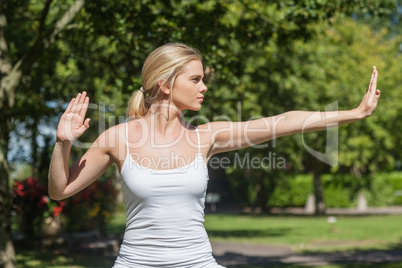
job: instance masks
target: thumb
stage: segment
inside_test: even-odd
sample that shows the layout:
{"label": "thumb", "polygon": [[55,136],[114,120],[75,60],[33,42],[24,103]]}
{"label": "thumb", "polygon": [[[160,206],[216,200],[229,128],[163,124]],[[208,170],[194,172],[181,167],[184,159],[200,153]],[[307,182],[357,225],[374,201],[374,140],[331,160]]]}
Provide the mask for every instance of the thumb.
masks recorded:
{"label": "thumb", "polygon": [[88,117],[84,122],[84,124],[79,127],[79,131],[81,134],[79,135],[82,135],[89,127],[89,123],[90,119]]}
{"label": "thumb", "polygon": [[89,127],[90,118],[87,118],[84,122],[84,124],[83,124],[87,130]]}
{"label": "thumb", "polygon": [[381,91],[377,89],[374,96],[374,98],[377,102],[379,100],[381,93]]}

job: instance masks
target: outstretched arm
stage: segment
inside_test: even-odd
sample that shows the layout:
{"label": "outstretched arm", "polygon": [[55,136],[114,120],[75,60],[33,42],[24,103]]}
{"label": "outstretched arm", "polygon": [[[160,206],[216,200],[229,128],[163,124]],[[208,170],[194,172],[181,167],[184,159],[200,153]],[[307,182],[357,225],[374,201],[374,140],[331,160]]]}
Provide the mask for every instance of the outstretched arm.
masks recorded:
{"label": "outstretched arm", "polygon": [[89,119],[84,119],[88,106],[89,100],[85,92],[78,94],[76,98],[72,99],[60,120],[58,125],[56,143],[53,151],[49,170],[48,179],[49,196],[53,199],[60,200],[68,197],[78,192],[90,184],[95,180],[112,164],[112,160],[108,153],[107,148],[98,146],[104,138],[104,134],[100,136],[86,153],[70,168],[69,161],[71,143],[82,135],[89,127]]}
{"label": "outstretched arm", "polygon": [[314,112],[308,111],[292,111],[270,117],[244,122],[214,122],[210,124],[211,134],[211,155],[221,152],[235,150],[265,142],[279,137],[303,132],[307,132],[323,130],[352,122],[366,118],[372,115],[376,108],[380,95],[380,91],[376,89],[378,73],[375,66],[373,68],[370,83],[366,92],[359,106],[355,109],[344,111]]}

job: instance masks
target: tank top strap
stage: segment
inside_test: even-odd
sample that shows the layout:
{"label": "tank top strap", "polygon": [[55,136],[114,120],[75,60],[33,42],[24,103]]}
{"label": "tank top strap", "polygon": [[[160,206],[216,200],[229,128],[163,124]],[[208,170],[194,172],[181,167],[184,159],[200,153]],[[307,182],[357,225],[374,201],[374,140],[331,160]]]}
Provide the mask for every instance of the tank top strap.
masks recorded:
{"label": "tank top strap", "polygon": [[129,150],[128,137],[128,124],[129,123],[125,122],[125,138],[126,142],[127,154],[126,152],[127,156],[129,154]]}
{"label": "tank top strap", "polygon": [[199,154],[201,154],[200,145],[200,138],[197,126],[195,129],[197,133],[198,145],[198,150]]}

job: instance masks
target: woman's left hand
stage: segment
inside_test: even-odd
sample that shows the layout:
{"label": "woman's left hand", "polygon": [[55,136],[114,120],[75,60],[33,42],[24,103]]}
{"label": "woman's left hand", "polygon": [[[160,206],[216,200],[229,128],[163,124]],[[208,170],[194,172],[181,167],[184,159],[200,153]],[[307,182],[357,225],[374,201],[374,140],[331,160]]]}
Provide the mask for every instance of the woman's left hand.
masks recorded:
{"label": "woman's left hand", "polygon": [[377,82],[378,72],[375,66],[373,66],[373,69],[370,81],[370,83],[366,92],[359,106],[358,105],[357,111],[365,118],[371,116],[374,112],[377,106],[378,101],[380,97],[380,90],[377,89]]}

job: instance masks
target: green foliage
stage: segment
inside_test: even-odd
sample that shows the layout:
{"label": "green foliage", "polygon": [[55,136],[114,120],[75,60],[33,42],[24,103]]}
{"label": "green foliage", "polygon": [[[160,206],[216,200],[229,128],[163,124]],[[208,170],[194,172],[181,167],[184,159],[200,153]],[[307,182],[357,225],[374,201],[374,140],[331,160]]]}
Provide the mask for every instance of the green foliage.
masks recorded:
{"label": "green foliage", "polygon": [[[366,176],[358,178],[350,174],[329,174],[323,175],[324,197],[327,207],[332,208],[355,208],[357,205],[357,200],[360,193],[364,194],[370,207],[381,207],[402,205],[399,194],[402,189],[402,172],[393,172],[389,173],[380,173],[373,176]],[[312,176],[308,175],[298,175],[294,177],[289,177],[277,184],[275,189],[269,202],[269,207],[300,207],[304,206],[309,195],[313,193],[312,186]]]}
{"label": "green foliage", "polygon": [[269,200],[269,207],[301,207],[305,205],[308,195],[312,193],[312,177],[308,175],[297,175],[293,177],[288,177],[284,180],[282,180],[277,184],[275,189],[272,195]]}
{"label": "green foliage", "polygon": [[[298,86],[301,92],[312,91],[316,93],[316,97],[309,100],[309,105],[314,105],[319,108],[320,103],[339,101],[339,110],[357,107],[368,83],[371,66],[375,64],[380,71],[378,87],[384,91],[377,112],[370,118],[356,123],[341,127],[338,134],[339,142],[339,166],[332,168],[332,172],[347,167],[357,175],[378,170],[391,170],[395,168],[395,159],[401,158],[401,145],[398,131],[391,126],[391,122],[399,124],[399,118],[395,112],[401,109],[401,105],[396,96],[401,89],[401,82],[397,74],[401,67],[401,55],[398,48],[401,38],[387,39],[385,31],[375,32],[368,27],[347,19],[340,19],[333,21],[332,26],[323,24],[319,26],[317,38],[311,42],[299,45],[299,63],[295,62],[295,81],[294,86]],[[324,151],[325,139],[318,133],[314,135],[305,135],[307,144],[321,144],[319,151]],[[319,142],[316,137],[320,137]]]}
{"label": "green foliage", "polygon": [[[324,174],[322,178],[324,189],[324,199],[326,203],[327,207],[344,208],[348,208],[356,207],[357,203],[357,198],[359,193],[365,193],[366,197],[371,190],[368,184],[371,179],[370,177],[358,178],[350,174]],[[369,188],[370,190],[364,190]]]}
{"label": "green foliage", "polygon": [[116,197],[117,191],[110,178],[105,180],[98,180],[80,192],[66,200],[66,205],[62,215],[66,218],[66,229],[70,232],[74,232],[94,230],[105,231],[106,226],[111,220],[116,207]]}
{"label": "green foliage", "polygon": [[[326,110],[325,105],[336,104],[339,110],[351,109],[358,106],[368,85],[372,65],[376,65],[380,73],[378,86],[382,91],[382,96],[376,113],[370,118],[341,127],[337,131],[335,138],[339,145],[335,152],[338,162],[337,166],[330,167],[314,157],[306,150],[307,145],[316,151],[325,153],[328,142],[326,131],[307,133],[281,138],[274,142],[269,142],[266,149],[249,148],[241,152],[256,156],[265,154],[261,151],[274,152],[286,159],[286,170],[280,169],[267,171],[261,170],[253,170],[249,177],[257,179],[252,180],[244,179],[252,185],[263,185],[257,180],[275,180],[269,185],[273,186],[284,177],[283,173],[288,175],[294,172],[311,172],[326,173],[330,172],[351,173],[356,177],[378,171],[390,171],[395,169],[397,159],[402,159],[402,142],[400,132],[402,121],[400,117],[402,105],[399,101],[402,83],[400,74],[402,58],[399,46],[402,41],[401,37],[388,37],[387,30],[373,31],[370,27],[344,17],[341,16],[331,19],[331,23],[323,22],[311,26],[310,31],[316,33],[309,40],[297,39],[288,48],[293,50],[288,55],[273,43],[265,46],[264,50],[275,53],[256,56],[258,52],[250,55],[250,69],[253,73],[244,73],[239,80],[243,80],[237,92],[242,92],[242,87],[247,87],[243,98],[242,109],[243,120],[257,114],[273,115],[290,110]],[[239,174],[240,179],[245,172],[241,168],[229,172]],[[230,108],[225,107],[226,113],[237,119]],[[333,196],[339,196],[336,189],[332,189]],[[346,206],[347,197],[340,201]],[[256,199],[251,200],[251,194],[249,202],[254,203]],[[240,186],[246,189],[245,185]]]}
{"label": "green foliage", "polygon": [[371,199],[369,199],[369,205],[371,201],[371,203],[375,204],[379,203],[379,206],[390,205],[388,204],[395,205],[402,205],[402,176],[401,172],[394,172],[390,173],[381,173],[376,176],[372,186],[372,190],[375,194],[371,196]]}
{"label": "green foliage", "polygon": [[44,230],[44,225],[49,218],[53,219],[59,216],[63,209],[65,202],[61,201],[59,202],[50,200],[47,194],[47,187],[38,179],[29,177],[22,181],[16,181],[12,191],[13,195],[13,208],[18,217],[19,228],[26,238],[31,240],[35,239],[39,239],[48,234]]}

